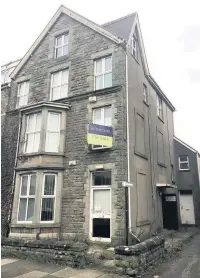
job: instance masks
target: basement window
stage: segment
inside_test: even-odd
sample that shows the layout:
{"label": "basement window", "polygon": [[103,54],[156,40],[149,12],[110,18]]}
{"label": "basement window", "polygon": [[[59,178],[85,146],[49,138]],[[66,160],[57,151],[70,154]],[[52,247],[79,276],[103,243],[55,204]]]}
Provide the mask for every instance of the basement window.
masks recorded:
{"label": "basement window", "polygon": [[93,237],[110,238],[110,219],[106,219],[94,218],[93,221]]}

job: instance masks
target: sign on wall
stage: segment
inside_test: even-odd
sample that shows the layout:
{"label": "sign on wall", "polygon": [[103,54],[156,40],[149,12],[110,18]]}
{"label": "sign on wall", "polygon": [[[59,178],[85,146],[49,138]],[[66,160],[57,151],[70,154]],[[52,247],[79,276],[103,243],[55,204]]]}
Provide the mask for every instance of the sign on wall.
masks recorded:
{"label": "sign on wall", "polygon": [[87,143],[93,145],[101,145],[107,147],[112,147],[113,141],[113,128],[108,126],[99,125],[91,123],[88,126]]}

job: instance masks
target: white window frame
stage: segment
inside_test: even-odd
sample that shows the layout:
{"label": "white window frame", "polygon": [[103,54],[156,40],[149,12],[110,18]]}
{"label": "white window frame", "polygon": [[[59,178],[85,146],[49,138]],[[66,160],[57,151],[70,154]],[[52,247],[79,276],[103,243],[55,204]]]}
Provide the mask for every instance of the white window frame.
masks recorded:
{"label": "white window frame", "polygon": [[163,119],[163,102],[161,98],[157,95],[157,116],[161,119]]}
{"label": "white window frame", "polygon": [[[40,112],[36,113],[27,115],[26,126],[25,137],[24,152],[25,153],[34,153],[38,152],[40,148],[41,133],[42,117],[42,112]],[[33,143],[32,150],[31,152],[27,152],[26,147],[27,149],[28,135],[30,134],[34,134],[34,138]],[[35,127],[34,131],[29,132],[27,131],[29,122],[30,116],[34,116],[35,120]],[[35,140],[35,134],[38,133],[40,134],[38,148],[39,149],[34,151],[33,148]],[[41,116],[41,118],[40,131],[37,131],[36,128],[36,118],[39,113]]]}
{"label": "white window frame", "polygon": [[[55,50],[54,57],[57,58],[58,58],[68,55],[69,51],[69,34],[67,33],[63,33],[65,34],[60,35],[55,38]],[[56,55],[56,50],[61,47],[62,49],[62,55],[58,57]],[[68,52],[67,50],[67,54],[63,54],[64,50],[63,52],[64,46],[67,46]],[[60,38],[62,38],[62,42],[61,45],[57,45],[59,37]],[[67,43],[64,42],[64,37],[67,36],[68,38]]]}
{"label": "white window frame", "polygon": [[[179,170],[182,171],[186,171],[190,170],[189,158],[188,155],[182,155],[187,157],[187,160],[183,161],[181,161],[181,157],[179,156]],[[180,168],[181,164],[185,164],[186,162],[188,164],[188,168],[182,169],[181,166]]]}
{"label": "white window frame", "polygon": [[[25,219],[27,219],[28,205],[28,200],[30,199],[34,199],[35,201],[34,205],[34,209],[35,211],[36,200],[36,193],[37,179],[37,175],[36,173],[33,173],[29,174],[22,174],[20,177],[20,187],[18,203],[17,219],[17,223],[31,223],[34,221],[28,221],[26,220],[22,221],[18,220],[19,216],[20,202],[21,199],[27,199],[26,210],[26,215]],[[34,175],[36,176],[35,194],[35,195],[29,195],[30,188],[30,184],[31,176]],[[25,195],[21,195],[22,184],[22,180],[24,176],[27,176],[28,177],[27,186],[27,194]],[[35,216],[33,211],[33,217]]]}
{"label": "white window frame", "polygon": [[[46,132],[45,147],[45,152],[54,153],[59,153],[60,149],[60,145],[61,129],[61,114],[60,112],[48,111],[47,120]],[[57,151],[47,150],[47,142],[48,134],[52,134],[50,133],[59,133],[58,140],[59,140],[58,145],[58,149]],[[59,119],[58,130],[53,131],[49,130],[48,129],[48,124],[49,114],[55,114],[59,115]]]}
{"label": "white window frame", "polygon": [[[94,67],[94,76],[95,74],[94,82],[94,86],[95,90],[97,90],[96,88],[96,77],[101,76],[103,76],[103,87],[99,89],[98,90],[104,89],[108,87],[105,87],[105,75],[109,73],[113,74],[112,73],[112,66],[111,67],[111,70],[106,71],[105,68],[105,62],[106,58],[111,58],[111,65],[112,65],[112,59],[112,55],[107,55],[109,56],[106,56],[102,58],[95,60]],[[96,69],[97,67],[97,62],[100,61],[101,61],[102,65],[102,71],[101,73],[97,73]],[[111,85],[112,87],[112,84]]]}
{"label": "white window frame", "polygon": [[[30,83],[29,81],[26,81],[18,83],[17,94],[17,101],[16,108],[23,107],[21,106],[26,106],[28,102],[29,91]],[[24,84],[25,88],[24,92],[20,92],[20,89],[22,84]],[[20,104],[20,99],[23,98],[27,100],[21,105]]]}
{"label": "white window frame", "polygon": [[[94,186],[93,175],[95,173],[91,172],[91,187],[90,202],[91,206],[90,211],[90,229],[89,227],[90,235],[90,239],[93,241],[107,242],[111,242],[112,232],[112,216],[111,218],[112,212],[112,197],[111,193],[112,193],[111,189],[111,185],[106,185]],[[94,191],[96,190],[108,190],[110,195],[110,212],[109,214],[93,213],[93,205]],[[101,218],[110,219],[110,238],[95,237],[91,236],[93,235],[93,218]],[[112,170],[108,170],[110,169],[106,170],[103,170],[104,172],[109,171],[111,172],[111,183],[112,185]]]}
{"label": "white window frame", "polygon": [[[55,221],[56,203],[56,194],[57,182],[58,174],[56,173],[52,173],[48,172],[43,174],[43,179],[42,192],[41,199],[40,216],[40,222],[43,223],[54,223]],[[54,209],[53,220],[49,221],[42,221],[41,218],[42,207],[43,199],[48,199],[46,198],[51,199],[49,198],[54,199]],[[55,182],[54,191],[54,195],[44,195],[45,181],[45,176],[46,176],[49,175],[55,176]]]}
{"label": "white window frame", "polygon": [[[93,122],[95,125],[94,118],[94,111],[97,110],[101,110],[101,125],[104,125],[104,121],[105,119],[104,115],[105,115],[104,109],[110,107],[111,111],[111,116],[112,114],[112,107],[111,105],[107,105],[109,106],[97,107],[93,108],[92,113],[93,113],[92,117],[93,115]],[[103,145],[98,147],[93,147],[96,145],[92,145],[92,150],[96,150],[105,149],[111,148],[110,147],[104,146]],[[111,118],[111,126],[109,127],[112,127],[112,115]],[[102,117],[103,114],[103,119]]]}
{"label": "white window frame", "polygon": [[[57,100],[57,99],[61,99],[61,94],[61,90],[63,86],[67,85],[67,91],[65,96],[63,97],[62,98],[64,98],[68,96],[68,91],[69,75],[69,71],[68,69],[64,69],[56,72],[53,72],[51,75],[51,81],[50,96],[50,101]],[[59,74],[59,78],[60,84],[56,86],[53,86],[53,79],[55,74]],[[60,96],[59,98],[53,99],[53,89],[56,88],[60,88],[59,92]],[[62,76],[64,71],[67,71],[68,73],[68,78],[67,83],[63,83],[62,85],[61,81],[62,83]]]}
{"label": "white window frame", "polygon": [[138,57],[138,41],[135,35],[133,35],[131,39],[131,51],[133,56],[137,61]]}
{"label": "white window frame", "polygon": [[143,97],[145,102],[148,103],[148,92],[147,87],[143,82]]}

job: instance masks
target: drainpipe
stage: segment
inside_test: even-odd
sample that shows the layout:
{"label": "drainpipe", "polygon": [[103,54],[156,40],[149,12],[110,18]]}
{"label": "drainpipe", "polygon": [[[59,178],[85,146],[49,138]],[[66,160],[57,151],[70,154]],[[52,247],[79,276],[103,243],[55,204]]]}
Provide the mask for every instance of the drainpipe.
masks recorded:
{"label": "drainpipe", "polygon": [[[126,99],[127,117],[127,151],[128,169],[128,182],[130,182],[130,153],[129,148],[130,144],[129,135],[129,108],[128,101],[129,103],[128,96],[129,96],[128,91],[128,63],[127,52],[126,53]],[[140,242],[139,238],[132,232],[131,225],[131,202],[130,191],[130,187],[126,188],[125,187],[126,195],[125,193],[126,201],[126,207],[127,211],[126,216],[126,221],[128,228],[128,233],[132,236],[138,241],[136,242]],[[126,240],[127,242],[128,244],[128,235]],[[127,216],[128,213],[128,218]],[[125,50],[127,51],[127,49]]]}
{"label": "drainpipe", "polygon": [[18,135],[17,140],[16,153],[15,155],[14,170],[12,184],[11,200],[10,209],[8,217],[9,223],[10,223],[12,211],[14,196],[15,187],[16,171],[15,169],[17,165],[17,159],[19,147],[19,142],[21,130],[21,119],[22,121],[21,111],[19,111],[19,118]]}

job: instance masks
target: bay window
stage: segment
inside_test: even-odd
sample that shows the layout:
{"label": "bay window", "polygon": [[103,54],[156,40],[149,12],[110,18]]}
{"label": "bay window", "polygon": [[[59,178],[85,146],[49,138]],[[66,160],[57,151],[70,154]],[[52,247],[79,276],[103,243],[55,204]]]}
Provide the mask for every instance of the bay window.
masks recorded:
{"label": "bay window", "polygon": [[46,136],[46,140],[45,151],[50,152],[57,152],[59,151],[60,135],[60,113],[49,112],[48,114],[47,125]]}

